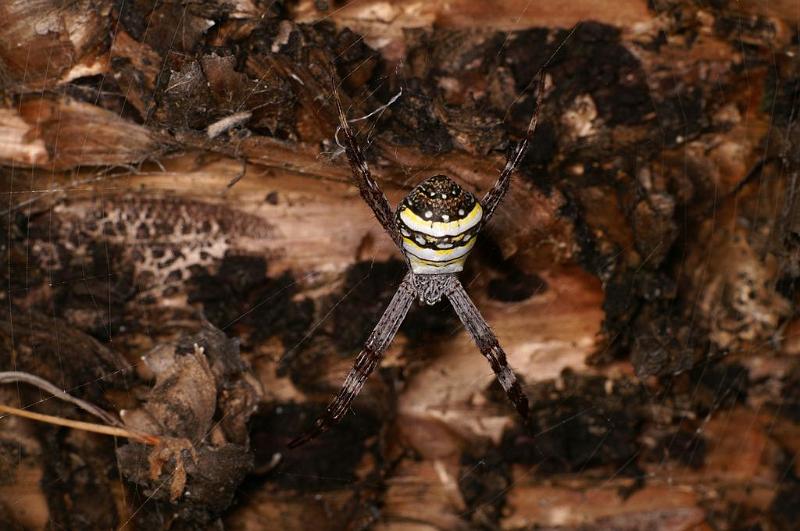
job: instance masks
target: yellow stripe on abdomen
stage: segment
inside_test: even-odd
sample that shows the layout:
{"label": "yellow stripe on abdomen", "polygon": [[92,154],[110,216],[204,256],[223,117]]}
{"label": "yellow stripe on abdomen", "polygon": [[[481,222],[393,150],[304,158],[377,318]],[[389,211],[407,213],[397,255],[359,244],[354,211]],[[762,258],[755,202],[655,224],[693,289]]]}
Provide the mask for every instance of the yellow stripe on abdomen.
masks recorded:
{"label": "yellow stripe on abdomen", "polygon": [[399,217],[401,222],[407,226],[411,230],[435,237],[454,236],[464,233],[479,223],[482,217],[482,208],[479,202],[476,201],[474,206],[471,211],[462,218],[447,222],[427,220],[417,214],[407,207],[400,210]]}
{"label": "yellow stripe on abdomen", "polygon": [[459,246],[455,246],[445,249],[437,249],[422,247],[407,237],[403,237],[403,247],[405,251],[419,258],[434,262],[445,262],[466,256],[471,250],[475,242],[475,237],[467,242]]}

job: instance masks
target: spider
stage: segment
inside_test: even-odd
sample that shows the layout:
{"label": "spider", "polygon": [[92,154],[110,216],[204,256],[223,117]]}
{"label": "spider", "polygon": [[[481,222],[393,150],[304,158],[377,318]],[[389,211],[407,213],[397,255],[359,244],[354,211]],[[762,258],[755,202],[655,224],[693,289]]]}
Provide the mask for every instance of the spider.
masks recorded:
{"label": "spider", "polygon": [[394,213],[386,197],[371,174],[354,132],[349,125],[334,80],[333,95],[338,113],[339,128],[344,134],[344,148],[350,164],[353,177],[363,199],[371,208],[379,222],[402,252],[409,270],[358,356],[342,387],[310,430],[289,442],[289,448],[295,448],[315,438],[340,421],[389,346],[414,300],[431,306],[446,297],[481,352],[487,359],[498,380],[523,420],[527,420],[529,408],[528,401],[494,333],[481,315],[456,276],[474,245],[479,232],[491,218],[509,188],[511,175],[521,162],[538,122],[544,91],[544,75],[540,71],[535,109],[524,137],[511,152],[497,182],[481,201],[445,175],[435,175],[418,184],[402,201]]}

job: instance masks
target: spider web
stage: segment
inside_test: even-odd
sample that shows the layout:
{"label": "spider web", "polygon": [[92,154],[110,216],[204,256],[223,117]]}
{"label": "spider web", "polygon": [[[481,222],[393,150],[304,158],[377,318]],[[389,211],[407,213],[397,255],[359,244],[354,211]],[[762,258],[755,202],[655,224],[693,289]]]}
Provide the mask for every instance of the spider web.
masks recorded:
{"label": "spider web", "polygon": [[[299,133],[265,121],[255,128],[236,117],[215,144],[203,138],[208,124],[180,123],[167,134],[182,139],[182,158],[158,149],[147,159],[85,167],[30,167],[5,160],[6,343],[13,371],[20,352],[42,349],[30,327],[38,319],[52,326],[55,367],[45,367],[58,387],[120,410],[132,401],[103,391],[124,384],[145,391],[150,385],[136,376],[149,349],[192,333],[203,318],[242,341],[241,353],[259,378],[272,371],[265,397],[249,428],[257,465],[240,488],[240,503],[221,517],[234,528],[252,516],[252,506],[274,497],[282,509],[324,504],[340,517],[396,524],[415,520],[444,528],[459,525],[545,526],[618,525],[668,526],[669,522],[790,526],[798,491],[791,432],[796,428],[795,404],[797,260],[787,243],[797,238],[796,125],[797,72],[789,64],[797,47],[797,28],[770,13],[756,18],[743,9],[654,2],[663,34],[631,31],[615,38],[612,27],[601,23],[537,25],[532,1],[515,3],[514,32],[408,30],[407,41],[416,55],[390,62],[357,32],[335,55],[341,86],[373,168],[393,200],[433,172],[450,172],[478,192],[492,181],[467,173],[461,158],[501,170],[505,150],[532,110],[533,73],[549,63],[544,121],[519,176],[462,277],[526,384],[535,413],[532,431],[522,431],[493,381],[490,370],[445,305],[413,311],[363,399],[340,429],[294,456],[282,447],[322,409],[402,276],[403,266],[358,198],[348,196],[345,163],[325,113],[332,101],[323,89],[302,124],[320,131]],[[106,86],[121,87],[104,73],[10,95],[4,108],[20,113],[36,97],[77,99],[134,123],[130,93],[108,94]],[[294,189],[269,184],[269,173],[247,155],[247,141],[258,136],[277,137],[301,153],[288,169],[307,178]],[[44,464],[40,499],[19,492],[4,503],[12,515],[23,514],[54,492],[75,490],[73,472],[58,475],[58,464],[81,445],[68,446],[64,429],[39,448],[64,453]],[[127,526],[155,507],[172,474],[153,491],[139,491],[118,469],[110,482],[127,509],[109,517],[113,526]],[[170,264],[163,233],[139,238],[124,213],[139,208],[187,230],[180,247],[186,255]],[[183,199],[143,205],[127,179],[167,180],[182,171],[198,184]],[[104,373],[73,381],[77,360],[65,358],[67,331],[92,337],[127,365],[90,361],[78,374]],[[2,416],[0,430],[15,437],[10,462],[28,466],[20,433],[44,440],[44,429]],[[304,14],[308,41],[367,0]],[[617,88],[569,69],[572,64],[590,69],[593,49],[610,43],[606,52],[629,53],[591,72],[616,76]],[[29,410],[54,402],[49,394],[6,384],[2,398]],[[224,119],[245,111],[254,116],[276,102],[247,106],[265,87],[255,82],[229,104]],[[184,4],[164,55],[183,55],[193,6]],[[155,86],[177,91],[196,74],[171,70],[167,60],[158,69]],[[268,208],[246,200],[250,192],[290,217],[293,207],[312,213],[275,227]],[[356,218],[318,229],[333,196]],[[131,252],[141,253],[162,272],[145,277],[125,262]],[[692,65],[646,71],[642,65],[668,52]],[[70,256],[78,266],[65,268],[58,250],[70,226],[77,227],[66,247],[91,255]],[[710,47],[721,42],[738,48],[734,67],[718,73],[731,54],[716,60]],[[303,248],[304,230],[350,255]],[[444,426],[446,446],[460,453],[441,455],[424,433]],[[53,140],[72,133],[57,119],[39,125]],[[154,112],[139,116],[139,125],[156,130],[165,119]],[[163,313],[176,291],[187,296],[182,311]],[[592,156],[630,174],[621,177],[591,163]],[[108,32],[114,40],[132,21],[115,19]],[[635,236],[607,223],[616,218],[632,224]],[[290,31],[281,54],[299,53]],[[598,204],[630,211],[605,218]],[[274,162],[293,150],[260,151]],[[43,69],[26,66],[22,86]],[[460,77],[444,60],[467,64]],[[533,207],[550,208],[551,217],[529,214]],[[472,64],[457,44],[476,49]],[[395,441],[382,427],[398,430],[404,436]],[[620,165],[609,154],[622,145]],[[402,491],[404,483],[418,487],[416,495]],[[544,228],[528,227],[534,219],[549,222]],[[25,61],[33,61],[38,50],[28,47]],[[287,78],[294,91],[306,80]],[[304,134],[319,141],[295,144]],[[84,152],[96,148],[87,134]],[[647,224],[674,224],[672,231]],[[634,89],[646,86],[646,101]],[[527,40],[543,47],[529,52]]]}

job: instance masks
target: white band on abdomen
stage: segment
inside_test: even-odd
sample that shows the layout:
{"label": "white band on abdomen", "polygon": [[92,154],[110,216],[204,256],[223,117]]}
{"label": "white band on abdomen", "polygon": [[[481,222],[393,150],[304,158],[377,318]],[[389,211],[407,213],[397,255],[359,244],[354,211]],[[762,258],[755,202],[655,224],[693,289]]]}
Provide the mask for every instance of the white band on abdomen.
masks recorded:
{"label": "white band on abdomen", "polygon": [[464,245],[447,249],[434,249],[421,247],[411,240],[403,237],[403,248],[406,252],[424,260],[434,262],[447,262],[467,255],[475,244],[476,238],[473,238]]}

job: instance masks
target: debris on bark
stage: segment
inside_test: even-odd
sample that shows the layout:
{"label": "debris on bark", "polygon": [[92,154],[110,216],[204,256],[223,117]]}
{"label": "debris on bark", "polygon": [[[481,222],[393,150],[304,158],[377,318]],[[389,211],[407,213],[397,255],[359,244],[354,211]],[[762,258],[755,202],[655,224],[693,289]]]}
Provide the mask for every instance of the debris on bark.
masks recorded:
{"label": "debris on bark", "polygon": [[[157,448],[10,417],[0,417],[0,528],[258,528],[266,522],[285,529],[749,528],[790,529],[797,519],[800,437],[800,210],[798,14],[784,2],[584,1],[528,6],[526,2],[330,2],[37,0],[5,2],[0,13],[0,175],[2,190],[0,370],[29,372],[163,440]],[[534,110],[533,77],[544,67],[546,84],[540,124],[507,196],[473,252],[461,279],[494,329],[533,402],[530,428],[522,427],[490,370],[446,304],[414,309],[342,425],[295,452],[284,447],[323,410],[404,274],[405,264],[354,188],[340,145],[329,83],[332,70],[374,175],[393,205],[425,177],[443,172],[480,197],[491,187]],[[0,403],[80,420],[86,414],[34,387],[2,385]]]}

